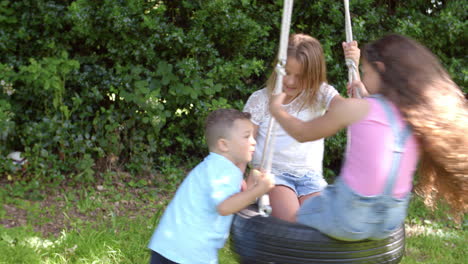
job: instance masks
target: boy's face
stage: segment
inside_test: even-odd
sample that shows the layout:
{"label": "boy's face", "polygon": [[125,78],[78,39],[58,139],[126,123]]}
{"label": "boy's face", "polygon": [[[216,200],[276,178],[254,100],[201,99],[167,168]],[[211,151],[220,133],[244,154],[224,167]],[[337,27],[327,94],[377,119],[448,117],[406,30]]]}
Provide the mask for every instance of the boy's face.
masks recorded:
{"label": "boy's face", "polygon": [[228,155],[230,159],[234,164],[238,165],[250,162],[252,159],[255,148],[256,142],[253,136],[254,127],[250,120],[237,119],[235,120],[232,128],[226,140],[228,147]]}

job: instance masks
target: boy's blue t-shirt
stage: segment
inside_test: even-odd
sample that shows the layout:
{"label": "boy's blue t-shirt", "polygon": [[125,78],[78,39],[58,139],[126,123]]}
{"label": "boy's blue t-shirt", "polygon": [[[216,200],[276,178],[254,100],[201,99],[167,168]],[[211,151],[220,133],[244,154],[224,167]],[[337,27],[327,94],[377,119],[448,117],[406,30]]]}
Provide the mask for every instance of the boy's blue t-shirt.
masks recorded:
{"label": "boy's blue t-shirt", "polygon": [[224,156],[211,152],[205,159],[192,170],[184,180],[166,209],[150,241],[148,247],[152,250],[175,262],[183,264],[188,263],[192,264],[201,263],[218,263],[218,249],[222,248],[228,236],[233,215],[221,216],[217,211],[217,205],[240,190],[243,177],[240,169]]}

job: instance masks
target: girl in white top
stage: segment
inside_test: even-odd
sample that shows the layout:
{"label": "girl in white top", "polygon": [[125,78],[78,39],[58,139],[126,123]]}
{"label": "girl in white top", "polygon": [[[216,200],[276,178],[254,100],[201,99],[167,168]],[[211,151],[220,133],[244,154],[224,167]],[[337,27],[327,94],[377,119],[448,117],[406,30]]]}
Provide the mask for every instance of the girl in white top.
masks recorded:
{"label": "girl in white top", "polygon": [[[270,203],[272,207],[272,216],[288,221],[294,222],[296,212],[304,200],[316,195],[327,186],[327,182],[323,179],[322,166],[324,147],[324,140],[320,139],[312,142],[300,143],[286,133],[279,125],[275,133],[275,143],[272,164],[271,173],[275,175],[276,186],[270,191]],[[282,104],[288,113],[304,121],[313,119],[324,114],[331,105],[343,99],[333,86],[327,85],[326,72],[326,67],[323,50],[318,40],[308,35],[302,34],[295,34],[290,37],[288,45],[286,69],[286,75],[283,80],[283,91],[287,95]],[[270,115],[268,108],[269,100],[274,89],[276,78],[276,72],[273,72],[267,82],[267,87],[253,93],[249,98],[244,108],[244,112],[251,112],[251,119],[255,126],[255,131],[257,146],[252,162],[253,167],[260,167]]]}

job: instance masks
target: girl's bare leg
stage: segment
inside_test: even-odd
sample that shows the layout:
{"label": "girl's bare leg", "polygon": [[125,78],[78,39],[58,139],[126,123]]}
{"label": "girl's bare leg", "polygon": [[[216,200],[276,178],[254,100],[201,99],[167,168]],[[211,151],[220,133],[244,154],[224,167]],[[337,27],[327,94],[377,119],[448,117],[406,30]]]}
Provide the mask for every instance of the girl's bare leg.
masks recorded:
{"label": "girl's bare leg", "polygon": [[288,187],[281,185],[277,185],[270,191],[269,196],[270,200],[270,204],[272,208],[272,216],[286,221],[292,222],[296,222],[296,213],[299,208],[299,201],[296,194],[293,190]]}

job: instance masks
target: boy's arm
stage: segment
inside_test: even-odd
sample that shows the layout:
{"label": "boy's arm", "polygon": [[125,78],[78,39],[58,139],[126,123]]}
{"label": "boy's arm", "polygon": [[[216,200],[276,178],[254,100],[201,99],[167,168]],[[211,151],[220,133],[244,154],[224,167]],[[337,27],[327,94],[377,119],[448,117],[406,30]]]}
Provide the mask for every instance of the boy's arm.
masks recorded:
{"label": "boy's arm", "polygon": [[242,180],[241,189],[241,191],[243,191],[247,190],[247,186],[248,186],[246,181],[244,180]]}
{"label": "boy's arm", "polygon": [[[274,187],[274,180],[271,174],[262,173],[261,175],[254,177],[258,177],[257,183],[253,187],[249,188],[244,191],[235,194],[229,197],[222,202],[217,206],[217,210],[219,214],[224,216],[232,214],[238,212],[254,202],[257,198],[266,193],[272,188]],[[252,173],[259,173],[258,171]],[[250,174],[249,177],[252,177]]]}

